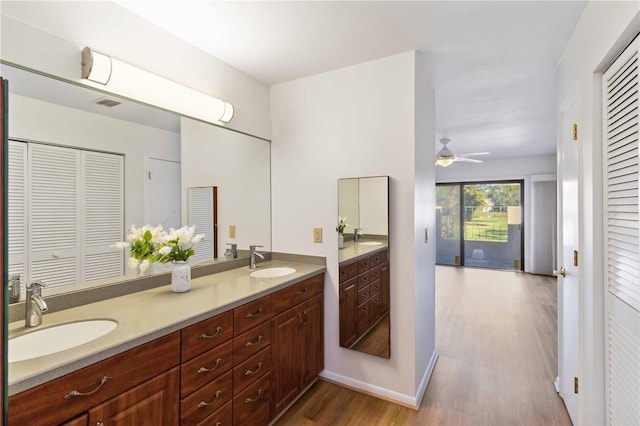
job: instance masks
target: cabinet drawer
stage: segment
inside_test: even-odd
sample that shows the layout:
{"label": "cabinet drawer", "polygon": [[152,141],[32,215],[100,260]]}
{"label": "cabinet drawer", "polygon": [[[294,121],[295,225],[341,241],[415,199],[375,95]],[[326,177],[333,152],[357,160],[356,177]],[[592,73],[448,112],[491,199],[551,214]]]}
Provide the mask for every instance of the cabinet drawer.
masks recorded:
{"label": "cabinet drawer", "polygon": [[234,364],[241,362],[264,348],[270,345],[270,325],[268,321],[235,338],[234,339]]}
{"label": "cabinet drawer", "polygon": [[234,425],[247,425],[256,426],[267,425],[270,419],[270,407],[271,403],[270,384],[270,374],[266,374],[255,383],[234,397],[233,403],[234,407],[233,414]]}
{"label": "cabinet drawer", "polygon": [[341,283],[350,279],[354,277],[358,274],[358,262],[353,262],[348,264],[341,264],[339,267],[339,282]]}
{"label": "cabinet drawer", "polygon": [[371,295],[369,302],[370,312],[370,324],[372,325],[378,321],[382,316],[383,313],[382,304],[380,293],[376,293]]}
{"label": "cabinet drawer", "polygon": [[233,418],[232,401],[228,401],[224,406],[219,409],[214,413],[197,424],[197,426],[231,426],[233,423]]}
{"label": "cabinet drawer", "polygon": [[233,337],[233,313],[229,311],[193,325],[182,330],[182,363],[208,350]]}
{"label": "cabinet drawer", "polygon": [[357,306],[362,304],[368,300],[370,295],[370,285],[358,290],[357,302]]}
{"label": "cabinet drawer", "polygon": [[368,271],[358,275],[357,282],[358,280],[358,289],[362,288],[369,285],[371,281],[369,272]]}
{"label": "cabinet drawer", "polygon": [[236,336],[251,328],[256,326],[264,321],[269,320],[273,315],[273,311],[271,301],[271,296],[269,295],[235,308],[233,312],[234,318],[234,335]]}
{"label": "cabinet drawer", "polygon": [[370,278],[372,282],[377,280],[381,279],[382,274],[381,273],[381,266],[379,265],[375,267],[373,267],[370,271]]}
{"label": "cabinet drawer", "polygon": [[371,260],[370,256],[368,256],[363,258],[358,261],[358,274],[362,274],[363,272],[368,271],[371,267]]}
{"label": "cabinet drawer", "polygon": [[81,416],[67,422],[59,426],[87,426],[88,424],[88,414],[85,414]]}
{"label": "cabinet drawer", "polygon": [[369,327],[370,323],[370,314],[369,309],[370,311],[369,301],[366,302],[358,306],[356,315],[357,319],[357,332],[358,338],[365,332],[366,332]]}
{"label": "cabinet drawer", "polygon": [[271,348],[267,347],[234,368],[233,372],[234,382],[234,395],[255,381],[260,377],[271,369]]}
{"label": "cabinet drawer", "polygon": [[381,264],[385,262],[388,258],[388,251],[386,250],[382,250],[382,251],[375,253],[371,256],[371,267],[376,266]]}
{"label": "cabinet drawer", "polygon": [[[58,424],[80,414],[97,405],[125,391],[178,365],[180,357],[180,334],[176,332],[76,371],[13,396],[9,398],[9,424],[16,425],[25,424],[34,425],[47,424]],[[98,391],[90,395],[65,398],[73,389],[87,394],[99,387]],[[100,387],[101,380],[108,375],[109,379]]]}
{"label": "cabinet drawer", "polygon": [[377,293],[380,293],[381,287],[381,280],[375,280],[377,281],[372,281],[370,285],[370,295],[372,296]]}
{"label": "cabinet drawer", "polygon": [[302,302],[323,291],[324,285],[324,274],[320,274],[293,285],[277,292],[272,295],[272,303],[274,307],[275,313],[280,313]]}
{"label": "cabinet drawer", "polygon": [[194,425],[210,415],[223,406],[226,402],[231,400],[232,396],[232,373],[229,371],[193,393],[189,396],[181,400],[180,405],[181,420],[180,425]]}
{"label": "cabinet drawer", "polygon": [[233,364],[233,341],[229,340],[215,348],[208,351],[181,365],[181,397],[184,397],[230,369]]}

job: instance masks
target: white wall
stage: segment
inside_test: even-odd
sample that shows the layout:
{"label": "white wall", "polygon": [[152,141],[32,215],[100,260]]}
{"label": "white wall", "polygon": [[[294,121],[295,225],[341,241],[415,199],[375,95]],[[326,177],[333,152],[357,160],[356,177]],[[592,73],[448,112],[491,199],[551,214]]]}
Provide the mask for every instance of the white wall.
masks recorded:
{"label": "white wall", "polygon": [[175,133],[101,115],[87,112],[17,95],[10,95],[9,133],[10,137],[74,147],[78,147],[123,154],[125,155],[125,231],[133,224],[139,226],[144,225],[144,205],[145,157],[150,156],[180,162],[180,135]]}
{"label": "white wall", "polygon": [[80,81],[80,53],[83,47],[87,46],[161,76],[215,97],[231,102],[235,109],[235,115],[228,127],[269,139],[271,134],[269,115],[269,87],[154,25],[115,3],[90,1],[58,2],[15,1],[2,3],[0,9],[2,15],[0,23],[1,38],[0,53],[1,59],[70,80]]}
{"label": "white wall", "polygon": [[[273,128],[272,159],[273,250],[277,251],[326,256],[328,267],[325,287],[325,376],[410,404],[416,404],[416,376],[422,378],[426,369],[423,364],[432,357],[434,350],[432,339],[434,326],[432,298],[434,261],[416,249],[416,172],[420,173],[420,182],[429,185],[429,170],[417,169],[415,157],[427,144],[434,151],[434,135],[429,133],[433,125],[433,93],[425,87],[419,100],[420,111],[432,114],[419,117],[425,124],[416,132],[416,54],[409,52],[273,86],[271,107]],[[391,329],[391,360],[382,359],[339,347],[338,300],[338,257],[336,225],[338,208],[337,179],[346,177],[390,175]],[[419,228],[428,221],[435,204],[426,195],[425,216],[421,216]],[[325,231],[323,244],[313,244],[313,227],[322,227]]]}
{"label": "white wall", "polygon": [[363,234],[384,235],[388,235],[388,195],[387,180],[382,178],[367,178],[358,180],[359,186],[359,227],[363,229]]}
{"label": "white wall", "polygon": [[436,179],[438,183],[487,181],[496,180],[524,180],[524,225],[525,251],[524,264],[526,272],[530,272],[532,261],[531,236],[534,231],[531,227],[532,200],[531,195],[531,181],[533,176],[540,175],[556,175],[556,155],[547,155],[546,156],[507,158],[487,160],[482,163],[456,163],[446,168],[436,167]]}
{"label": "white wall", "polygon": [[[581,365],[582,407],[579,423],[590,424],[605,424],[604,374],[603,249],[602,210],[602,171],[601,74],[640,30],[640,2],[592,2],[588,3],[577,25],[558,67],[557,90],[557,112],[562,111],[574,97],[578,96],[578,112],[580,131],[580,156],[579,197],[580,207],[579,236],[581,301],[580,320],[583,327],[580,333],[583,357]],[[559,177],[563,165],[559,162]]]}
{"label": "white wall", "polygon": [[[237,243],[239,249],[249,250],[249,245],[263,245],[265,252],[271,249],[270,150],[270,143],[266,141],[190,119],[181,118],[182,213],[183,223],[187,220],[187,187],[218,186],[218,257],[222,256],[225,250],[226,243]],[[229,238],[229,225],[236,225],[236,238]]]}

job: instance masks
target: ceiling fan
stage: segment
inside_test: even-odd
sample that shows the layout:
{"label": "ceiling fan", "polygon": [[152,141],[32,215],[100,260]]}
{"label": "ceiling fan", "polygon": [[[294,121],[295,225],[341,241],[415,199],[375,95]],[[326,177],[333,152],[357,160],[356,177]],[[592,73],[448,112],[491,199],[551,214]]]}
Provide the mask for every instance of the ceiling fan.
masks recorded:
{"label": "ceiling fan", "polygon": [[482,163],[484,161],[470,158],[466,158],[470,156],[486,155],[490,154],[487,152],[483,152],[471,153],[459,155],[455,155],[446,145],[451,141],[447,138],[443,138],[439,140],[443,146],[441,150],[437,153],[436,158],[436,165],[443,167],[447,167],[454,162]]}

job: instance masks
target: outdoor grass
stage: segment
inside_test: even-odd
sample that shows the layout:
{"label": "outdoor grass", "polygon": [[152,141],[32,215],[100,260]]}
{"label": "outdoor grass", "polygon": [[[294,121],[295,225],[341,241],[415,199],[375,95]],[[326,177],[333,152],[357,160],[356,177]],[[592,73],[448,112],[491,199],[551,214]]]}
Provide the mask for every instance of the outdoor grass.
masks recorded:
{"label": "outdoor grass", "polygon": [[465,240],[484,241],[507,242],[508,240],[507,212],[493,212],[485,213],[477,212],[471,221],[465,221],[464,230]]}

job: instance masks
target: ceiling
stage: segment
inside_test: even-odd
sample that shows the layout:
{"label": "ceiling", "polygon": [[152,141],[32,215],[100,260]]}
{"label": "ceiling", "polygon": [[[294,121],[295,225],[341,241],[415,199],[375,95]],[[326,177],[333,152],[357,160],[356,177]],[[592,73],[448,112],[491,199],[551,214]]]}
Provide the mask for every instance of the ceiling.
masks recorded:
{"label": "ceiling", "polygon": [[[116,0],[117,4],[266,84],[276,84],[411,50],[422,51],[427,59],[427,76],[436,91],[436,138],[450,137],[449,147],[455,154],[489,150],[492,158],[555,154],[555,69],[586,3],[582,1],[518,1],[496,2],[423,1],[419,2],[389,1],[296,1],[274,2],[180,0]],[[39,16],[42,26],[65,26],[72,32],[78,18],[68,13],[60,13],[54,17]],[[52,2],[30,8],[27,1],[26,13],[32,17],[52,10]],[[129,30],[130,21],[122,20],[116,23],[119,31]],[[115,13],[106,18],[112,25],[119,16]]]}
{"label": "ceiling", "polygon": [[428,76],[436,91],[436,137],[450,137],[449,149],[458,154],[475,151],[491,151],[491,158],[555,154],[555,69],[586,3],[573,1],[458,2],[454,1],[390,2],[243,2],[171,1],[149,3],[145,0],[119,0],[118,3],[177,36],[263,82],[275,84],[411,50],[425,51],[428,61]]}

